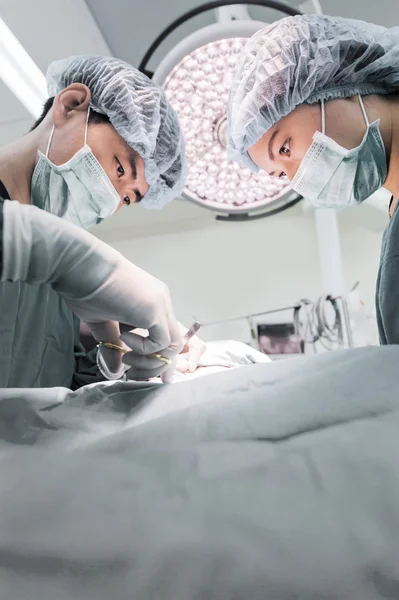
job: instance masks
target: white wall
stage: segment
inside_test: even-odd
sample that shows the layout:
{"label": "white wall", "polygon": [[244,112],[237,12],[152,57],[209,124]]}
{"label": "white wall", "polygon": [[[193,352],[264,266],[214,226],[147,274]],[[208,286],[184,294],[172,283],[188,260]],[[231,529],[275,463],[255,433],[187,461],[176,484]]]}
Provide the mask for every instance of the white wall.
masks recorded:
{"label": "white wall", "polygon": [[[309,216],[278,216],[249,223],[214,223],[206,228],[115,242],[111,244],[131,260],[167,283],[171,288],[176,314],[187,326],[195,316],[206,323],[290,305],[302,297],[315,298],[322,293],[317,242],[313,218]],[[362,294],[369,309],[374,307],[374,288],[382,232],[372,232],[345,222],[340,224],[344,267],[345,285],[347,289],[357,281],[361,281]],[[249,326],[245,321],[212,328],[203,331],[203,337],[208,339],[229,338],[249,341]],[[273,316],[274,321],[289,319],[290,313]]]}

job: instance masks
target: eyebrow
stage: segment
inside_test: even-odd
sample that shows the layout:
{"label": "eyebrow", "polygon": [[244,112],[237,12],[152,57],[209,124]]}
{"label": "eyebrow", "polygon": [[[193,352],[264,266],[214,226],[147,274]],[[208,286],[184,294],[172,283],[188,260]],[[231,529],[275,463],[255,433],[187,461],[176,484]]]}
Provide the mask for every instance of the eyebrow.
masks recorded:
{"label": "eyebrow", "polygon": [[[137,155],[135,151],[131,149],[128,155],[128,159],[129,165],[132,173],[132,177],[135,181],[137,178]],[[136,202],[140,202],[142,200],[143,196],[139,190],[135,189],[133,190],[136,196]]]}
{"label": "eyebrow", "polygon": [[128,160],[130,168],[131,168],[133,179],[137,179],[137,165],[136,161],[137,157],[136,153],[132,150],[130,150],[128,154]]}
{"label": "eyebrow", "polygon": [[269,140],[268,147],[268,151],[269,159],[273,161],[275,160],[275,158],[273,152],[273,147],[272,149],[273,143],[275,138],[279,132],[279,129],[276,129],[271,136]]}

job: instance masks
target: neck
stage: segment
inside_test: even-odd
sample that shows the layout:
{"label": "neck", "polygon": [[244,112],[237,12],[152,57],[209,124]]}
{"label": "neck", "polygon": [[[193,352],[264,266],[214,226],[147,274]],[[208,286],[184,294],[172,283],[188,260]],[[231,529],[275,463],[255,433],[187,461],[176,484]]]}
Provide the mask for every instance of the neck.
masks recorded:
{"label": "neck", "polygon": [[391,110],[391,139],[388,175],[384,187],[389,190],[396,202],[399,198],[399,97],[396,96],[392,103]]}
{"label": "neck", "polygon": [[16,141],[6,146],[0,148],[0,178],[7,190],[11,199],[16,200],[24,204],[30,204],[30,199],[31,181],[37,158],[38,150],[41,144],[42,131],[34,130]]}

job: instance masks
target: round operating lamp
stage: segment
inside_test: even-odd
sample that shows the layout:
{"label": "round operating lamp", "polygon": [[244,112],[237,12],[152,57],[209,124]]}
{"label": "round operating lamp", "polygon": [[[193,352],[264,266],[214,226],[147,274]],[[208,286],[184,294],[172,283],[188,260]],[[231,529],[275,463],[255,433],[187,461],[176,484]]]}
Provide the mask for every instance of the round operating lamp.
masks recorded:
{"label": "round operating lamp", "polygon": [[[171,50],[161,62],[152,77],[155,82],[161,85],[178,115],[186,141],[186,151],[188,166],[188,175],[183,195],[186,199],[218,213],[218,218],[241,220],[266,216],[285,210],[301,199],[292,189],[287,178],[273,177],[264,172],[255,173],[228,159],[226,150],[227,132],[227,107],[230,89],[239,56],[249,38],[258,30],[265,27],[266,23],[252,20],[236,20],[225,23],[217,23],[201,29],[187,37]],[[148,74],[145,67],[150,57],[163,39],[179,25],[200,12],[232,3],[221,0],[194,9],[179,19],[165,30],[153,44],[142,61],[140,69]],[[296,10],[276,2],[247,2],[273,8],[288,14],[299,14]]]}

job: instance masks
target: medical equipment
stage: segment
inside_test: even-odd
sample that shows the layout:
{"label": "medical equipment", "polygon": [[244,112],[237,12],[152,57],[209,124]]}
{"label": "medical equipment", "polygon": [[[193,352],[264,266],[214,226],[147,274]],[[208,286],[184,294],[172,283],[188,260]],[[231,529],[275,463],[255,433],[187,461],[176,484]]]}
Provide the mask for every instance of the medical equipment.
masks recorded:
{"label": "medical equipment", "polygon": [[295,326],[293,322],[289,323],[284,323],[258,324],[258,343],[260,351],[268,355],[278,355],[303,353],[304,349],[303,341],[299,336]]}
{"label": "medical equipment", "polygon": [[[102,347],[114,350],[120,353],[125,354],[129,351],[128,350],[122,347],[115,344],[106,342],[102,342],[100,341],[97,345],[98,348]],[[169,365],[171,364],[171,360],[157,353],[154,353],[149,355],[152,358],[158,359],[159,360],[165,364]]]}
{"label": "medical equipment", "polygon": [[[114,350],[120,353],[125,354],[129,351],[128,350],[122,347],[112,343],[107,342],[103,342],[99,341],[97,345],[98,349],[102,347]],[[171,361],[165,357],[157,353],[150,354],[150,357],[157,359],[166,364],[169,365],[171,364]]]}
{"label": "medical equipment", "polygon": [[102,347],[114,350],[120,353],[124,354],[128,351],[126,349],[122,347],[112,343],[99,341],[97,344],[98,349],[99,348]]}
{"label": "medical equipment", "polygon": [[[202,327],[201,323],[199,321],[195,321],[187,331],[183,337],[184,346],[188,343],[190,339],[198,333]],[[118,345],[112,343],[106,342],[99,342],[97,345],[98,349],[102,347],[114,350],[120,353],[125,354],[129,351],[128,350]],[[164,356],[158,353],[153,353],[149,355],[149,356],[162,362],[167,365],[171,365],[171,360]]]}
{"label": "medical equipment", "polygon": [[[265,173],[254,174],[228,159],[226,151],[227,137],[227,107],[230,87],[244,47],[249,37],[266,25],[262,22],[248,19],[230,20],[226,23],[220,22],[197,31],[182,41],[168,53],[153,73],[147,67],[150,58],[165,38],[179,26],[197,15],[213,9],[229,6],[234,3],[224,0],[218,0],[196,8],[184,14],[163,31],[152,44],[139,65],[139,70],[152,77],[153,81],[163,86],[167,96],[178,114],[186,140],[188,175],[183,196],[189,200],[218,213],[217,219],[242,220],[273,215],[297,203],[302,198],[291,189],[288,179],[272,177]],[[251,2],[247,0],[239,4],[264,6],[291,15],[298,15],[299,11],[279,2],[264,0]]]}
{"label": "medical equipment", "polygon": [[[197,335],[200,330],[202,326],[200,322],[196,320],[187,331],[183,338],[184,345],[194,336]],[[97,345],[97,347],[102,347],[114,350],[123,354],[129,351],[123,347],[112,343],[100,341]],[[171,364],[170,360],[158,353],[154,353],[149,356],[160,360],[166,364]]]}
{"label": "medical equipment", "polygon": [[[202,326],[213,327],[239,321],[245,321],[250,325],[252,342],[256,339],[254,331],[254,321],[261,317],[283,313],[292,313],[292,323],[289,330],[282,331],[287,324],[276,323],[269,326],[272,331],[275,326],[274,334],[278,333],[280,338],[294,336],[290,341],[292,348],[294,341],[305,354],[307,346],[311,346],[315,354],[321,350],[332,350],[339,347],[353,348],[353,339],[350,320],[345,296],[334,296],[322,295],[313,302],[307,299],[303,299],[293,305],[256,313],[249,314],[222,320],[206,323]],[[265,324],[258,324],[258,343],[262,334],[261,328]]]}
{"label": "medical equipment", "polygon": [[196,320],[183,337],[184,343],[187,343],[193,336],[197,335],[200,330],[202,326],[200,322]]}
{"label": "medical equipment", "polygon": [[[346,301],[343,297],[338,298],[322,295],[313,302],[307,299],[302,299],[294,309],[294,323],[296,334],[302,340],[305,348],[307,344],[312,346],[314,352],[318,352],[318,348],[316,344],[319,343],[324,350],[332,350],[339,347],[353,347],[352,333],[347,308]],[[347,338],[345,341],[345,330]]]}

